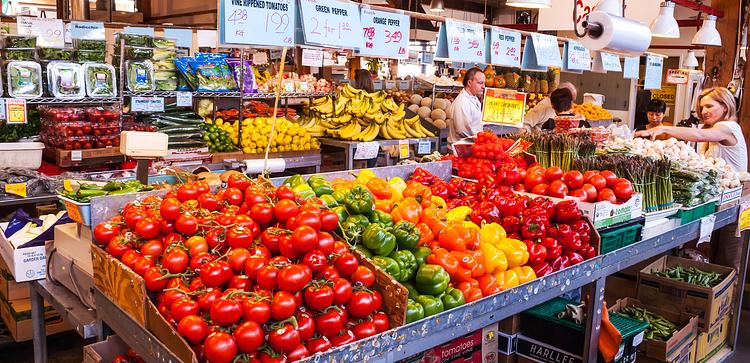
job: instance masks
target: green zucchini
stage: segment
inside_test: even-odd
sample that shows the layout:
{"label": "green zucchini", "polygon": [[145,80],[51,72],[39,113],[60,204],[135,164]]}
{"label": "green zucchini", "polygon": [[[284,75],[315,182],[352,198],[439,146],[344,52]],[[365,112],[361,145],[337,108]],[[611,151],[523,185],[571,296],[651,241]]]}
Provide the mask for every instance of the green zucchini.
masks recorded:
{"label": "green zucchini", "polygon": [[203,132],[201,127],[193,126],[170,126],[168,127],[160,128],[159,131],[165,133],[170,134],[170,133],[174,134],[197,133]]}
{"label": "green zucchini", "polygon": [[205,122],[203,119],[197,118],[190,118],[173,116],[165,115],[158,115],[159,118],[164,120],[176,122],[184,124],[190,124],[197,125],[202,124]]}
{"label": "green zucchini", "polygon": [[189,140],[185,141],[181,141],[169,142],[167,146],[171,149],[176,148],[192,148],[205,147],[206,145],[205,143],[193,141],[192,140]]}

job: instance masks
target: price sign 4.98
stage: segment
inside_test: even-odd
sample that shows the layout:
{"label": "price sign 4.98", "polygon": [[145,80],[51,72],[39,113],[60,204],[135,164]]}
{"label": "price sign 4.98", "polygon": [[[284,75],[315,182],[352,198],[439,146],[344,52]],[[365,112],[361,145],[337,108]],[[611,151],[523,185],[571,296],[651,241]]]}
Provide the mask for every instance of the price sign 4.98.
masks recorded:
{"label": "price sign 4.98", "polygon": [[361,20],[365,43],[359,54],[402,59],[407,58],[406,44],[408,44],[409,24],[409,17],[401,13],[389,12],[374,10],[367,6],[362,6],[361,11]]}

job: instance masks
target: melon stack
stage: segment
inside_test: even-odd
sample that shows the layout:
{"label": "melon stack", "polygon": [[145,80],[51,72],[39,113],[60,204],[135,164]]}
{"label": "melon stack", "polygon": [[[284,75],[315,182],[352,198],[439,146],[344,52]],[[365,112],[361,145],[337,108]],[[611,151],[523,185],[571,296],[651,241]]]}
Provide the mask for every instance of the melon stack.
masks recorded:
{"label": "melon stack", "polygon": [[452,102],[444,98],[436,98],[434,101],[434,105],[431,97],[425,97],[415,94],[411,96],[410,102],[411,104],[408,109],[418,114],[422,119],[427,121],[439,129],[447,128],[448,122],[451,122],[447,118],[448,109]]}

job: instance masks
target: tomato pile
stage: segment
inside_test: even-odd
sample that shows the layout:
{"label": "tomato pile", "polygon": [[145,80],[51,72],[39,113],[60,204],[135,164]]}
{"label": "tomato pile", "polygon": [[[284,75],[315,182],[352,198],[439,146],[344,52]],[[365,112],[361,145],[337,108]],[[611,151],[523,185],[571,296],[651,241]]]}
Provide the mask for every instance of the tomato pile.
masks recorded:
{"label": "tomato pile", "polygon": [[506,138],[501,138],[492,132],[488,131],[483,131],[478,133],[475,139],[475,143],[471,146],[472,156],[460,158],[454,155],[445,156],[444,160],[451,160],[453,163],[453,167],[457,169],[458,176],[466,178],[478,179],[483,175],[494,174],[505,166],[514,165],[525,169],[528,165],[526,160],[521,154],[527,145],[522,141],[516,141]]}
{"label": "tomato pile", "polygon": [[588,171],[584,173],[574,170],[563,173],[562,169],[556,166],[552,166],[546,169],[536,166],[527,170],[522,186],[523,190],[536,194],[560,198],[570,195],[576,197],[581,201],[588,202],[596,202],[607,201],[616,204],[620,204],[629,200],[634,192],[632,183],[626,179],[617,177],[613,172],[608,170],[600,171]]}
{"label": "tomato pile", "polygon": [[375,288],[374,272],[360,264],[347,245],[332,234],[339,224],[338,215],[325,207],[319,198],[302,199],[289,186],[275,187],[251,180],[242,175],[232,175],[225,187],[213,194],[205,182],[185,184],[167,193],[164,198],[150,196],[141,201],[127,204],[120,215],[94,227],[94,239],[111,255],[143,277],[147,290],[154,294],[157,309],[193,347],[199,359],[214,363],[231,362],[240,356],[247,361],[293,361],[385,331],[389,328],[389,319],[381,310],[383,297]]}
{"label": "tomato pile", "polygon": [[114,357],[111,363],[146,363],[132,348],[129,348],[127,354],[119,354]]}

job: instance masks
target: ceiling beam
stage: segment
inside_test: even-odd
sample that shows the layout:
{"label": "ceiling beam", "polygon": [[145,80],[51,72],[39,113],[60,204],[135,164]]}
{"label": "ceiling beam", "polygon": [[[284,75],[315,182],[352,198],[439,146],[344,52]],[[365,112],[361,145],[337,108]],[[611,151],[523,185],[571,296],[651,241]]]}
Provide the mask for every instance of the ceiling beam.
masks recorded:
{"label": "ceiling beam", "polygon": [[709,14],[714,15],[720,18],[724,16],[724,11],[710,6],[704,5],[701,2],[693,0],[670,0],[678,5],[700,12]]}

